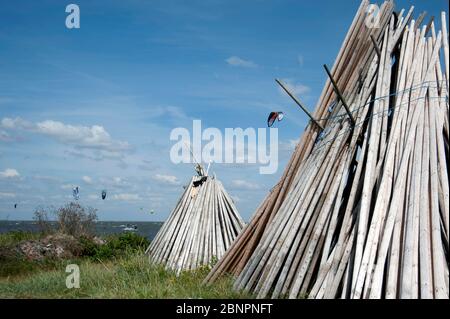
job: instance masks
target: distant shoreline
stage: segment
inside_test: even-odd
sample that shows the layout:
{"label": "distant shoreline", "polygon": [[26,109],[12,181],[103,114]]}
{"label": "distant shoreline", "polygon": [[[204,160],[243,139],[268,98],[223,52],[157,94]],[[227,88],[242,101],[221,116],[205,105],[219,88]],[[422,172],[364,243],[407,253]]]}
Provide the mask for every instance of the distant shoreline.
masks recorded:
{"label": "distant shoreline", "polygon": [[[95,223],[96,227],[95,233],[98,235],[107,235],[123,233],[129,231],[134,232],[151,240],[154,238],[164,222],[144,221],[106,221],[100,220]],[[38,232],[40,231],[36,221],[32,220],[0,220],[0,234],[16,231],[31,232]],[[50,221],[51,224],[56,226],[57,221]],[[132,228],[136,225],[136,229]]]}

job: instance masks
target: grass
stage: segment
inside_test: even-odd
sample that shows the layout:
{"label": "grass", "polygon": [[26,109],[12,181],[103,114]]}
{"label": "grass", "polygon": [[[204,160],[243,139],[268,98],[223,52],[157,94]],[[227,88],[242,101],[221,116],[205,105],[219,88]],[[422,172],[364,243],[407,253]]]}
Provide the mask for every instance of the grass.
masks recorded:
{"label": "grass", "polygon": [[65,265],[72,263],[77,263],[77,261],[67,261],[57,269],[49,270],[42,270],[26,276],[0,279],[0,298],[252,298],[247,294],[232,290],[232,278],[224,278],[211,285],[201,285],[209,270],[207,267],[192,271],[182,272],[178,277],[172,272],[150,264],[146,256],[141,252],[135,252],[120,258],[104,262],[88,260],[78,260],[80,271],[80,288],[67,289],[65,284],[68,273],[65,272]]}
{"label": "grass", "polygon": [[0,247],[3,247],[13,245],[21,241],[26,240],[34,240],[38,239],[42,236],[40,233],[36,233],[20,231],[13,231],[9,232],[0,234]]}
{"label": "grass", "polygon": [[[243,292],[239,292],[232,289],[232,278],[223,277],[212,285],[202,285],[203,281],[211,268],[205,267],[192,271],[186,271],[177,276],[172,272],[161,267],[150,264],[141,247],[137,248],[133,246],[138,239],[126,235],[116,238],[110,237],[108,244],[99,249],[87,245],[87,255],[71,260],[46,259],[42,261],[29,261],[22,258],[9,258],[0,260],[0,298],[252,298],[252,296]],[[80,271],[80,288],[67,289],[66,284],[66,279],[69,273],[64,272],[68,264],[78,264]],[[0,234],[0,248],[16,244],[21,240],[38,239],[39,235],[29,234],[9,234]]]}
{"label": "grass", "polygon": [[16,231],[0,234],[0,278],[7,277],[12,277],[32,273],[39,270],[49,270],[54,269],[60,265],[61,265],[61,260],[45,259],[41,261],[29,261],[19,254],[14,250],[10,248],[22,241],[29,240],[36,240],[42,237],[42,234],[36,233]]}

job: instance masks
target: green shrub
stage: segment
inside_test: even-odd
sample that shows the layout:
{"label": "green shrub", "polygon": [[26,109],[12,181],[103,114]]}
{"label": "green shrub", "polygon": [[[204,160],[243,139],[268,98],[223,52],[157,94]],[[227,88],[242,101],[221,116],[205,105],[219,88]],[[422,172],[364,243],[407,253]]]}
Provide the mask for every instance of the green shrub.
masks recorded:
{"label": "green shrub", "polygon": [[82,248],[81,251],[81,256],[86,257],[91,257],[95,256],[99,247],[99,245],[92,240],[94,239],[87,237],[83,236],[79,238],[79,242]]}
{"label": "green shrub", "polygon": [[124,233],[117,236],[111,236],[108,241],[107,244],[112,248],[119,251],[134,250],[134,251],[146,249],[150,243],[147,238],[132,232]]}
{"label": "green shrub", "polygon": [[55,258],[45,258],[41,260],[29,260],[24,256],[13,250],[4,248],[0,248],[0,278],[5,277],[23,276],[32,273],[40,271],[51,270],[56,269],[60,266],[63,261],[59,260]]}
{"label": "green shrub", "polygon": [[83,247],[82,256],[91,258],[95,260],[105,260],[124,256],[130,252],[134,252],[143,251],[150,243],[147,238],[134,233],[125,233],[118,235],[112,235],[106,238],[106,244],[100,245],[94,242],[91,238],[85,237],[80,237],[80,242]]}
{"label": "green shrub", "polygon": [[[86,236],[82,236],[77,239],[71,237],[74,241],[73,245],[65,244],[67,250],[71,251],[75,259],[79,260],[84,259],[89,259],[95,262],[102,261],[124,259],[137,254],[141,254],[149,244],[147,238],[134,233],[124,233],[119,235],[112,235],[106,238],[106,244],[100,244],[91,237]],[[62,259],[46,257],[41,260],[28,260],[18,249],[16,245],[25,240],[37,240],[43,235],[17,231],[4,234],[0,234],[0,277],[11,277],[25,275],[31,273],[48,270],[55,269],[69,260],[67,259]],[[126,269],[133,268],[132,266],[126,267]]]}
{"label": "green shrub", "polygon": [[23,258],[19,256],[5,256],[0,253],[0,277],[6,277],[20,275],[27,274],[33,271],[37,268],[36,264]]}
{"label": "green shrub", "polygon": [[41,237],[41,234],[23,231],[11,231],[6,233],[0,234],[0,246],[6,247],[7,246],[11,246],[25,240],[33,240],[37,239]]}
{"label": "green shrub", "polygon": [[110,259],[114,257],[118,257],[120,254],[120,252],[111,247],[109,244],[104,244],[106,245],[102,245],[98,246],[96,250],[95,249],[95,254],[92,256],[91,257],[96,260],[105,260]]}

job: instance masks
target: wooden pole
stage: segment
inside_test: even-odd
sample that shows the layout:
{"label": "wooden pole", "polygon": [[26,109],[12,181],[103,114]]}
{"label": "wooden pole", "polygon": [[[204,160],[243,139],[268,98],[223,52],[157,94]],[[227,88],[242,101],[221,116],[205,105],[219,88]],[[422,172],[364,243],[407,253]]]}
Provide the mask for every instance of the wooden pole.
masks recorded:
{"label": "wooden pole", "polygon": [[338,96],[339,100],[342,102],[345,109],[352,125],[353,126],[355,125],[355,121],[350,111],[346,101],[344,97],[342,95],[339,89],[326,64],[324,64],[324,67],[327,73],[335,91]]}
{"label": "wooden pole", "polygon": [[319,124],[317,120],[315,120],[313,116],[310,113],[295,96],[294,94],[290,92],[290,91],[279,79],[275,79],[275,80],[281,87],[294,101],[306,114],[311,120],[314,124],[318,126],[321,130],[323,130],[323,126]]}
{"label": "wooden pole", "polygon": [[381,58],[381,50],[379,48],[377,43],[372,34],[371,33],[370,38],[372,42],[376,52],[379,59]]}

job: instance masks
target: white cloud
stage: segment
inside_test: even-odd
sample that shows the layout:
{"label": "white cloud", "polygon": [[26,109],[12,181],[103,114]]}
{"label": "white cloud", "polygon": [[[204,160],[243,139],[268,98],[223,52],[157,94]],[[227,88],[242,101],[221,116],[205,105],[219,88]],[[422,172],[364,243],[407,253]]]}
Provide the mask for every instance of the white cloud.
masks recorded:
{"label": "white cloud", "polygon": [[113,200],[126,201],[137,201],[141,199],[139,195],[137,194],[122,193],[120,194],[114,194],[112,197]]}
{"label": "white cloud", "polygon": [[117,151],[126,150],[130,148],[129,144],[126,142],[116,141],[112,139],[110,135],[102,126],[94,125],[92,127],[67,125],[60,122],[49,120],[44,121],[36,124],[37,130],[38,132],[55,138],[64,143],[73,144],[79,147],[103,149],[109,151]]}
{"label": "white cloud", "polygon": [[75,146],[79,148],[98,149],[110,152],[120,152],[132,149],[128,142],[114,140],[102,125],[94,125],[90,127],[86,126],[74,125],[65,124],[59,121],[47,120],[40,122],[34,123],[18,118],[13,119],[9,118],[3,118],[0,123],[0,127],[7,130],[23,130],[49,136],[63,143]]}
{"label": "white cloud", "polygon": [[106,150],[91,150],[87,149],[81,150],[74,149],[72,150],[65,150],[65,154],[75,157],[80,158],[87,159],[95,161],[101,161],[107,159],[117,161],[124,163],[124,159],[125,157],[123,153],[121,152],[113,151],[113,152]]}
{"label": "white cloud", "polygon": [[164,108],[167,115],[172,117],[177,118],[183,119],[188,118],[188,117],[184,111],[180,108],[175,106],[168,106]]}
{"label": "white cloud", "polygon": [[297,60],[300,66],[303,66],[304,64],[304,59],[303,55],[299,54],[297,57]]}
{"label": "white cloud", "polygon": [[113,180],[114,183],[117,184],[121,184],[123,183],[123,179],[120,177],[114,177]]}
{"label": "white cloud", "polygon": [[0,133],[0,141],[8,142],[12,140],[12,139],[9,134],[5,131],[1,130]]}
{"label": "white cloud", "polygon": [[180,184],[176,176],[156,174],[157,175],[153,176],[153,179],[159,182],[170,185],[178,185]]}
{"label": "white cloud", "polygon": [[92,182],[93,182],[91,177],[87,176],[83,176],[82,178],[83,182],[85,182],[87,184],[92,184]]}
{"label": "white cloud", "polygon": [[36,175],[32,177],[34,178],[33,179],[46,182],[59,182],[60,180],[59,178],[52,176],[40,175]]}
{"label": "white cloud", "polygon": [[13,193],[1,192],[0,193],[0,198],[15,198],[16,196],[17,195]]}
{"label": "white cloud", "polygon": [[123,178],[119,177],[113,177],[112,183],[111,183],[114,188],[114,186],[119,187],[128,187],[130,186],[130,182],[129,182]]}
{"label": "white cloud", "polygon": [[65,190],[70,189],[72,189],[74,186],[71,184],[63,184],[65,185],[61,185],[61,189]]}
{"label": "white cloud", "polygon": [[0,121],[0,126],[5,129],[31,129],[33,126],[33,124],[20,118],[10,119],[12,118],[3,118],[1,122]]}
{"label": "white cloud", "polygon": [[187,114],[185,112],[182,108],[175,106],[162,106],[158,105],[160,106],[153,106],[149,109],[146,111],[145,116],[149,118],[160,118],[166,121],[178,121],[176,122],[182,121],[191,120],[191,117]]}
{"label": "white cloud", "polygon": [[248,190],[255,190],[260,189],[260,186],[257,184],[253,183],[243,180],[237,179],[239,180],[234,180],[232,181],[232,185],[236,188]]}
{"label": "white cloud", "polygon": [[289,147],[290,145],[291,150],[294,150],[299,142],[299,139],[291,139],[287,142],[289,142]]}
{"label": "white cloud", "polygon": [[[290,79],[282,79],[282,82],[286,85],[290,92],[294,94],[295,95],[299,95],[300,97],[310,92],[311,91],[310,87],[300,83],[296,83],[294,80]],[[287,96],[284,90],[283,90],[280,86],[279,91],[283,96]]]}
{"label": "white cloud", "polygon": [[247,60],[245,60],[239,57],[235,56],[231,56],[225,60],[229,65],[234,66],[250,68],[254,68],[257,67],[257,63],[256,65],[253,61]]}
{"label": "white cloud", "polygon": [[0,172],[0,177],[3,178],[16,178],[20,176],[20,175],[16,169],[8,168],[3,171]]}
{"label": "white cloud", "polygon": [[97,184],[102,185],[102,187],[112,190],[116,190],[118,192],[124,192],[126,188],[127,191],[131,190],[130,189],[136,185],[136,183],[132,183],[131,179],[127,179],[122,177],[116,177],[100,177],[98,180]]}
{"label": "white cloud", "polygon": [[280,144],[279,149],[285,151],[293,151],[297,145],[299,141],[299,139],[290,139],[285,142],[280,142]]}
{"label": "white cloud", "polygon": [[231,198],[235,204],[236,203],[241,202],[241,198],[240,197],[231,195]]}

